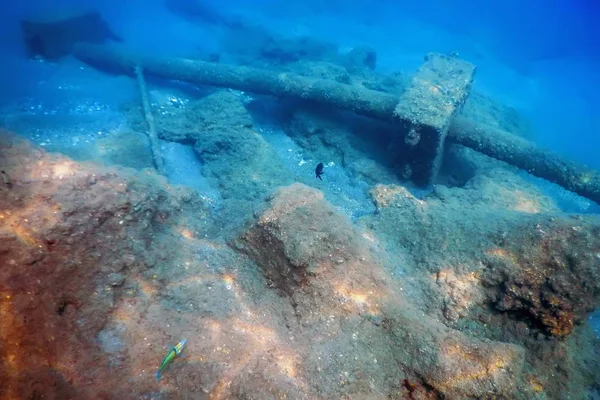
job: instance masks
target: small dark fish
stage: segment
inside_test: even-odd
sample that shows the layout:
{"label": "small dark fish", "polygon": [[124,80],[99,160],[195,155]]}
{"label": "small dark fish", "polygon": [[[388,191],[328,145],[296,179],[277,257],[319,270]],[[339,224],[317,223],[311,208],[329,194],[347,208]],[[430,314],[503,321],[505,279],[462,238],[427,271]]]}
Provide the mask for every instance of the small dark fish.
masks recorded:
{"label": "small dark fish", "polygon": [[324,167],[323,163],[319,163],[316,168],[315,171],[315,176],[321,180],[322,180],[321,175],[324,174],[323,167],[324,169]]}
{"label": "small dark fish", "polygon": [[12,183],[9,177],[5,171],[3,169],[0,173],[2,180],[5,186],[10,189],[12,187]]}

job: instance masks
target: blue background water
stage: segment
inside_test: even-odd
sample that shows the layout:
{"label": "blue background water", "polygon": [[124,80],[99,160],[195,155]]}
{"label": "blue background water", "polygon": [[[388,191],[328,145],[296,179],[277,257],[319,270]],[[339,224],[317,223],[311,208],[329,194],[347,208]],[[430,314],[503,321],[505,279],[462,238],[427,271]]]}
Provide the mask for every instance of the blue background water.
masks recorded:
{"label": "blue background water", "polygon": [[[600,47],[595,42],[600,36],[600,28],[597,23],[600,13],[600,3],[593,0],[518,0],[488,1],[478,0],[376,1],[306,0],[296,3],[280,0],[228,1],[205,0],[224,13],[240,15],[260,21],[270,29],[291,36],[307,34],[345,46],[369,44],[377,50],[379,68],[411,72],[418,67],[424,54],[430,51],[455,52],[479,66],[475,88],[517,108],[531,118],[537,130],[539,143],[600,169],[600,115],[597,111],[600,105]],[[24,60],[18,22],[21,17],[50,8],[91,7],[99,10],[119,34],[134,47],[155,53],[193,55],[201,49],[205,51],[216,50],[215,29],[191,23],[167,11],[162,0],[106,1],[95,0],[71,1],[39,0],[24,2],[4,2],[0,16],[0,83],[3,88],[0,101],[13,100],[19,96],[46,95],[49,102],[58,95],[54,87],[40,87],[39,81],[50,81],[57,73],[55,66],[42,65]],[[123,89],[115,85],[114,89],[98,91],[106,96],[122,96]],[[98,94],[88,85],[89,95],[97,98]]]}

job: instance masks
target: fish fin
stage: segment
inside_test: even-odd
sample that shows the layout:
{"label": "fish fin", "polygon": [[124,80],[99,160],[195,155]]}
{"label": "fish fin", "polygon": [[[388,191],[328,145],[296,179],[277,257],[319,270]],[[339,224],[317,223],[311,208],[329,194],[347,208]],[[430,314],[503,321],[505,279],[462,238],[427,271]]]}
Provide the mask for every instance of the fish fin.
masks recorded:
{"label": "fish fin", "polygon": [[318,178],[321,180],[322,180],[321,176],[319,174]]}
{"label": "fish fin", "polygon": [[161,370],[157,371],[156,375],[156,379],[159,380],[160,380],[161,376]]}

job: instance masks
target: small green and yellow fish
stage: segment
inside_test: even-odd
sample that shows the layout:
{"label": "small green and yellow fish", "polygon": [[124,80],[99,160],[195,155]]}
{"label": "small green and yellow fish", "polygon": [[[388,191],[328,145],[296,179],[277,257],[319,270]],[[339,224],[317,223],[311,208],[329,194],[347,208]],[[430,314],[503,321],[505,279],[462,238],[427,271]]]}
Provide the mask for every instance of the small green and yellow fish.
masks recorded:
{"label": "small green and yellow fish", "polygon": [[162,372],[169,362],[182,352],[185,345],[187,341],[185,338],[172,348],[163,360],[156,374],[157,380],[160,380]]}

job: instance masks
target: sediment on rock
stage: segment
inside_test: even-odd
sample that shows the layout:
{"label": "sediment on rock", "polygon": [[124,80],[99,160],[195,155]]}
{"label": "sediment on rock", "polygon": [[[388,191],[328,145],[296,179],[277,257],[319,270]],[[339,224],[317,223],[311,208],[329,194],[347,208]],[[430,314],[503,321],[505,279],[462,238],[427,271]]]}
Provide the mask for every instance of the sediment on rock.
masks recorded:
{"label": "sediment on rock", "polygon": [[[282,295],[289,298],[301,325],[314,327],[335,322],[341,332],[345,331],[344,326],[357,318],[376,322],[376,334],[384,338],[389,353],[406,373],[418,376],[434,390],[450,398],[480,397],[493,393],[500,396],[517,396],[524,359],[524,350],[517,345],[477,340],[449,328],[419,311],[397,294],[391,279],[350,223],[327,203],[320,192],[300,184],[294,184],[279,191],[274,195],[267,210],[259,218],[254,226],[238,240],[237,247],[252,258]],[[330,320],[324,320],[319,315],[333,313]]]}
{"label": "sediment on rock", "polygon": [[[102,351],[96,340],[99,333],[110,320],[112,309],[126,291],[137,291],[135,276],[154,275],[152,269],[174,254],[162,239],[171,238],[169,228],[180,223],[181,209],[195,209],[199,218],[209,213],[196,195],[186,190],[169,188],[163,178],[147,172],[99,167],[92,164],[81,164],[62,156],[47,153],[14,136],[2,133],[0,137],[0,167],[11,179],[11,186],[0,185],[0,315],[2,319],[0,333],[0,396],[4,399],[45,398],[61,398],[94,399],[100,397],[128,397],[132,390],[122,378],[122,370],[112,367],[110,355]],[[129,361],[124,353],[121,359],[125,367]]]}
{"label": "sediment on rock", "polygon": [[600,305],[600,221],[596,218],[539,217],[528,222],[526,226],[512,232],[506,237],[497,238],[498,247],[488,251],[486,263],[487,267],[483,277],[483,283],[490,288],[489,293],[492,303],[498,311],[506,313],[526,322],[532,327],[550,336],[562,338],[570,334],[576,325],[585,320],[590,312]]}

